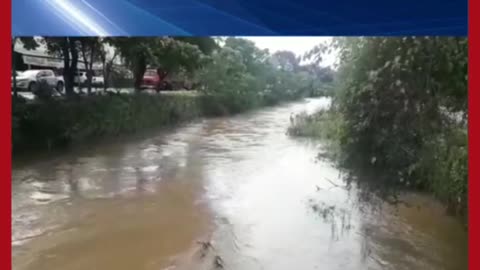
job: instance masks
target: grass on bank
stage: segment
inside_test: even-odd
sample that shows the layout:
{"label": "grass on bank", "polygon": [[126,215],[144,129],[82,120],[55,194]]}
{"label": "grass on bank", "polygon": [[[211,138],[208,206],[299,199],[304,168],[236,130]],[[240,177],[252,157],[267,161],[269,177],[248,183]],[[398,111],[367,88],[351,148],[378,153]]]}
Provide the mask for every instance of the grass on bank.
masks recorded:
{"label": "grass on bank", "polygon": [[155,95],[140,94],[136,95],[120,95],[90,96],[68,99],[52,99],[39,102],[29,103],[22,99],[12,100],[12,143],[14,152],[25,151],[32,149],[50,149],[65,146],[75,142],[79,142],[96,137],[114,136],[125,133],[132,133],[142,129],[169,125],[195,118],[202,115],[200,100],[197,96],[179,95]]}

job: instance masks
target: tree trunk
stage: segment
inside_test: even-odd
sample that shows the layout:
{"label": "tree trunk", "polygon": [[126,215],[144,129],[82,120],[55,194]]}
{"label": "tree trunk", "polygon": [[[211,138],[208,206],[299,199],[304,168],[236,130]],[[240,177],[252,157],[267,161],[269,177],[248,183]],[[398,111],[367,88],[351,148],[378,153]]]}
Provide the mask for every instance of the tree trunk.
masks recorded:
{"label": "tree trunk", "polygon": [[107,68],[108,70],[108,64],[106,58],[106,52],[104,51],[100,51],[100,56],[102,63],[102,74],[104,79],[103,88],[103,92],[106,93],[108,86],[108,73]]}
{"label": "tree trunk", "polygon": [[105,52],[101,53],[102,65],[103,75],[104,79],[104,83],[103,88],[104,92],[106,92],[109,86],[110,81],[110,77],[111,71],[113,67],[113,63],[118,54],[117,55],[117,51],[116,50],[112,58],[108,61],[107,61]]}
{"label": "tree trunk", "polygon": [[104,75],[104,90],[106,91],[110,85],[110,79],[112,68],[112,62],[111,64],[110,62],[106,64]]}
{"label": "tree trunk", "polygon": [[64,65],[63,74],[65,85],[65,92],[67,96],[68,97],[73,95],[74,91],[74,83],[72,75],[71,77],[70,59],[69,38],[64,38],[64,41],[62,45],[62,52],[64,60]]}
{"label": "tree trunk", "polygon": [[88,91],[89,95],[91,93],[92,85],[92,79],[94,75],[93,67],[93,63],[95,54],[95,44],[92,44],[91,51],[90,60],[90,64],[89,68],[90,72],[88,79],[88,83],[87,88],[88,86]]}
{"label": "tree trunk", "polygon": [[87,47],[88,47],[85,41],[83,40],[81,40],[81,51],[85,69],[86,73],[87,81],[86,80],[87,90],[87,94],[90,95],[91,93],[91,72],[89,69],[89,62],[87,58],[86,51]]}
{"label": "tree trunk", "polygon": [[74,89],[73,84],[74,86],[74,81],[75,75],[77,71],[78,57],[78,52],[76,46],[76,40],[72,38],[70,38],[70,49],[72,57],[71,64],[69,69],[69,73],[68,75],[72,84],[72,94],[74,94]]}
{"label": "tree trunk", "polygon": [[109,86],[109,79],[110,73],[108,63],[104,63],[103,66],[103,74],[104,80],[103,87],[103,91],[106,92]]}
{"label": "tree trunk", "polygon": [[[87,79],[86,83],[88,86],[89,82],[89,77],[88,62],[86,54],[86,42],[83,40],[81,40],[81,52],[84,64],[84,66],[86,73]],[[90,95],[90,91],[87,87],[87,94]],[[82,88],[81,87],[83,93],[83,86]]]}
{"label": "tree trunk", "polygon": [[92,89],[92,80],[93,76],[92,75],[92,71],[90,70],[91,71],[87,71],[87,91],[88,95],[91,95]]}
{"label": "tree trunk", "polygon": [[143,78],[144,75],[146,70],[146,61],[145,56],[139,56],[136,61],[134,67],[133,73],[134,77],[134,87],[136,92],[140,91]]}
{"label": "tree trunk", "polygon": [[102,74],[104,79],[103,88],[103,92],[105,93],[107,89],[106,82],[107,81],[106,76],[107,75],[106,68],[106,61],[105,57],[106,59],[105,53],[101,53],[100,58],[101,56],[102,66]]}

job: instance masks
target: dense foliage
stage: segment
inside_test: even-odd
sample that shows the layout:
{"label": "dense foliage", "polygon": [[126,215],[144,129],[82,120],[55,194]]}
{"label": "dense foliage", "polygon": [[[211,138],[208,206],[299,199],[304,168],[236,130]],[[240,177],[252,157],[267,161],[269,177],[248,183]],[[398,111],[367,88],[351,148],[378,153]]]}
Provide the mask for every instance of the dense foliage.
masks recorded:
{"label": "dense foliage", "polygon": [[[341,163],[363,168],[374,168],[378,175],[382,175],[373,186],[404,186],[430,190],[444,200],[458,212],[464,212],[466,208],[467,194],[467,38],[427,37],[414,37],[390,38],[336,38],[331,46],[339,51],[340,63],[337,77],[338,83],[330,114],[335,114],[337,142],[341,149]],[[325,47],[317,47],[313,54],[321,54]]]}
{"label": "dense foliage", "polygon": [[12,111],[12,125],[13,151],[17,152],[34,148],[41,149],[50,149],[89,139],[135,132],[139,130],[174,124],[200,116],[202,112],[197,98],[187,95],[169,95],[165,96],[153,95],[115,95],[91,96],[75,99],[60,100],[50,99],[42,102],[28,103],[24,100],[18,99],[13,102]]}
{"label": "dense foliage", "polygon": [[223,47],[215,51],[207,63],[197,74],[199,80],[203,86],[203,91],[207,105],[214,113],[222,113],[237,112],[261,105],[272,105],[282,101],[313,95],[321,95],[320,89],[325,82],[318,79],[315,69],[308,68],[300,64],[300,60],[291,52],[278,52],[272,55],[268,51],[257,48],[252,41],[238,38],[227,38]]}
{"label": "dense foliage", "polygon": [[167,73],[183,70],[190,72],[201,67],[203,57],[216,48],[216,44],[212,38],[205,37],[191,38],[155,37],[112,37],[104,40],[118,50],[126,65],[132,71],[134,78],[134,85],[135,89],[140,89],[141,82],[144,74],[148,66],[155,68],[160,68]]}

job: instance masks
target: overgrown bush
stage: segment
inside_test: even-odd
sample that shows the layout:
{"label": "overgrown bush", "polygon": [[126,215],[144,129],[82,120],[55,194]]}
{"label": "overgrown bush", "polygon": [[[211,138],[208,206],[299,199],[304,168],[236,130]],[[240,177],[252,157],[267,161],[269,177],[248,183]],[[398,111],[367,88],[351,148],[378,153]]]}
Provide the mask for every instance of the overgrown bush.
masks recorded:
{"label": "overgrown bush", "polygon": [[280,102],[308,96],[318,95],[322,92],[315,89],[322,87],[323,83],[315,79],[316,69],[310,66],[301,66],[297,57],[291,52],[278,53],[271,55],[268,51],[257,48],[253,42],[244,39],[234,38],[228,38],[223,48],[214,52],[206,65],[197,74],[197,80],[201,82],[205,106],[212,114],[236,113],[263,105],[273,105]]}
{"label": "overgrown bush", "polygon": [[333,111],[327,109],[323,110],[320,110],[310,116],[306,113],[302,113],[294,116],[290,119],[291,123],[290,127],[288,129],[288,133],[295,136],[318,137],[327,140],[335,140],[342,135],[340,134],[342,130],[341,127],[341,121]]}
{"label": "overgrown bush", "polygon": [[453,213],[465,215],[467,207],[468,180],[468,152],[467,133],[465,129],[457,128],[452,130],[448,130],[445,134],[441,134],[427,143],[421,155],[421,158],[415,171],[415,177],[425,180],[423,185],[431,189],[436,196],[447,202],[450,209]]}
{"label": "overgrown bush", "polygon": [[249,73],[240,53],[230,48],[225,48],[213,54],[211,61],[207,67],[203,69],[200,75],[201,80],[204,87],[203,92],[204,96],[203,100],[205,108],[209,110],[211,114],[217,114],[234,113],[255,107],[259,101],[255,78]]}
{"label": "overgrown bush", "polygon": [[149,128],[172,124],[198,117],[202,114],[198,98],[191,96],[168,96],[139,94],[133,95],[91,96],[74,99],[48,100],[41,102],[35,102],[30,104],[14,101],[12,106],[13,144],[14,151],[20,151],[29,148],[50,148],[65,145],[77,141],[98,137],[115,135],[134,132],[140,129]]}
{"label": "overgrown bush", "polygon": [[[336,92],[333,102],[335,109],[331,111],[331,117],[341,119],[340,132],[338,126],[330,127],[336,135],[341,150],[342,164],[352,168],[372,168],[376,171],[378,182],[371,185],[372,189],[381,186],[416,188],[431,191],[458,213],[465,213],[467,205],[467,133],[466,129],[467,97],[467,73],[468,55],[467,38],[428,37],[407,37],[399,38],[390,37],[386,38],[342,38],[334,39],[332,46],[338,50],[341,58],[337,79]],[[316,121],[311,121],[300,130],[313,135],[324,135],[331,119],[317,116]]]}

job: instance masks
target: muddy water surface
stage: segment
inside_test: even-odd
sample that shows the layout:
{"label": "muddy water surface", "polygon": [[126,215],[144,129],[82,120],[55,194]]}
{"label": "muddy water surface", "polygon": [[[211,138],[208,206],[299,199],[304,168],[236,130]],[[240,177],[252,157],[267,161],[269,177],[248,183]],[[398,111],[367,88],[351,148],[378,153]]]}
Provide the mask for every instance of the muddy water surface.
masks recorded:
{"label": "muddy water surface", "polygon": [[[327,161],[317,161],[315,157],[322,143],[301,139],[292,139],[285,135],[291,113],[312,111],[328,104],[327,99],[312,99],[257,111],[233,117],[201,120],[172,130],[159,132],[146,136],[93,146],[26,162],[16,162],[13,167],[12,210],[12,232],[13,268],[19,270],[75,270],[98,269],[102,270],[163,269],[214,269],[215,261],[226,269],[265,269],[269,270],[296,269],[434,269],[457,270],[467,269],[467,234],[458,221],[445,215],[443,207],[427,196],[412,194],[405,197],[411,205],[395,207],[388,206],[372,211],[370,205],[359,203],[355,187],[345,189],[342,173]],[[204,250],[198,240],[209,241],[213,245]]]}

